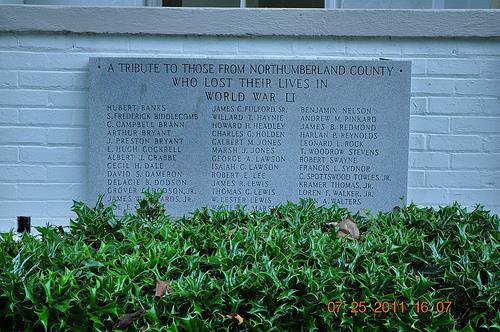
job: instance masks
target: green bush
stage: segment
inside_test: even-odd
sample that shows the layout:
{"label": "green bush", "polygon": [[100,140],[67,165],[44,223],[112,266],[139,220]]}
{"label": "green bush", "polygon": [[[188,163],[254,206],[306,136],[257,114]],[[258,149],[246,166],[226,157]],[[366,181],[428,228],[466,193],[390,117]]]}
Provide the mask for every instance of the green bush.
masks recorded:
{"label": "green bush", "polygon": [[[147,192],[135,215],[115,216],[112,207],[104,207],[101,197],[94,209],[75,201],[73,209],[77,216],[71,223],[69,233],[61,227],[40,227],[38,237],[26,234],[17,242],[11,232],[0,235],[0,327],[5,330],[98,331],[112,330],[179,331],[247,330],[253,331],[348,330],[486,330],[500,328],[499,300],[499,218],[478,206],[470,213],[456,204],[438,209],[420,208],[412,204],[389,212],[363,217],[358,214],[353,216],[361,235],[358,240],[337,237],[338,228],[332,222],[344,220],[350,213],[339,207],[318,207],[310,200],[280,205],[269,212],[247,212],[240,208],[233,211],[200,209],[179,220],[171,220],[159,202],[159,195]],[[386,313],[372,312],[384,302],[397,304]],[[428,307],[430,312],[417,312],[417,307],[422,310]]]}

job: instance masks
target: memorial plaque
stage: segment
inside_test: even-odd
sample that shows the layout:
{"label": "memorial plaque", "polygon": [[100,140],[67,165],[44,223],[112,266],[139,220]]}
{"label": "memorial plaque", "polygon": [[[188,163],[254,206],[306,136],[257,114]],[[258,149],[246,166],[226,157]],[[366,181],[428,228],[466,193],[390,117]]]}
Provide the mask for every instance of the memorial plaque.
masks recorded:
{"label": "memorial plaque", "polygon": [[133,210],[144,189],[165,190],[164,201],[171,216],[180,216],[203,206],[214,208],[223,205],[229,209],[242,204],[248,209],[266,210],[280,203],[310,197],[322,205],[338,204],[355,211],[365,208],[375,211],[389,209],[398,204],[407,191],[410,83],[410,61],[298,60],[262,59],[104,58],[91,58],[90,63],[90,143],[89,200],[94,201],[99,194],[105,194],[105,202],[115,201],[119,211]]}

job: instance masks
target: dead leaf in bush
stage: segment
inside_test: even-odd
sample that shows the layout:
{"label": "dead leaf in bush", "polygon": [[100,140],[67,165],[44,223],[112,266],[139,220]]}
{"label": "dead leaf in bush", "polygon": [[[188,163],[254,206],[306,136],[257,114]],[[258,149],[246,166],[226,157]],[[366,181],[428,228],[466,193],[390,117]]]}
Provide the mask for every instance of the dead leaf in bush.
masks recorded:
{"label": "dead leaf in bush", "polygon": [[168,291],[169,294],[173,294],[175,292],[168,281],[164,281],[158,280],[156,282],[156,290],[155,295],[156,297],[160,297],[164,296],[167,291]]}
{"label": "dead leaf in bush", "polygon": [[113,326],[113,330],[117,329],[121,329],[125,328],[129,326],[135,321],[141,318],[145,313],[145,309],[141,309],[137,311],[129,314],[125,314],[119,317],[118,322]]}
{"label": "dead leaf in bush", "polygon": [[231,235],[235,234],[238,229],[242,231],[247,231],[249,230],[245,227],[237,227],[239,228],[234,228],[230,230],[225,233],[227,237],[228,236],[233,236]]}
{"label": "dead leaf in bush", "polygon": [[337,233],[337,237],[342,238],[340,237],[348,236],[349,239],[354,240],[359,239],[360,233],[359,235],[359,230],[357,226],[351,218],[352,217],[348,217],[342,221],[337,223],[336,226],[339,227],[339,232]]}
{"label": "dead leaf in bush", "polygon": [[228,236],[232,236],[236,231],[236,228],[234,228],[226,232],[227,237]]}
{"label": "dead leaf in bush", "polygon": [[141,332],[146,332],[149,328],[149,326],[143,326],[140,331]]}
{"label": "dead leaf in bush", "polygon": [[225,316],[228,318],[233,319],[237,321],[238,321],[238,324],[236,325],[241,325],[244,321],[244,319],[238,314],[233,314],[235,313],[227,315]]}

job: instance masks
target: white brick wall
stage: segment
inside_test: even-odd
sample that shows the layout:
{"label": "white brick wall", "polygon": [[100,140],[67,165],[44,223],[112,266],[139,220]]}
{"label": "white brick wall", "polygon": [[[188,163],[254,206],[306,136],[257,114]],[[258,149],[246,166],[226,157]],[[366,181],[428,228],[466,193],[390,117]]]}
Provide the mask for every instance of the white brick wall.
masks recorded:
{"label": "white brick wall", "polygon": [[188,37],[107,35],[35,34],[0,34],[0,231],[14,226],[16,215],[31,215],[34,226],[47,223],[67,224],[71,216],[70,207],[73,201],[86,198],[88,58],[92,56],[132,56],[187,57],[220,56],[235,57],[348,58],[376,58],[380,56],[411,60],[413,72],[411,110],[408,198],[419,204],[433,205],[446,204],[455,200],[469,207],[481,202],[496,213],[500,213],[500,41],[487,39],[359,38],[312,38]]}

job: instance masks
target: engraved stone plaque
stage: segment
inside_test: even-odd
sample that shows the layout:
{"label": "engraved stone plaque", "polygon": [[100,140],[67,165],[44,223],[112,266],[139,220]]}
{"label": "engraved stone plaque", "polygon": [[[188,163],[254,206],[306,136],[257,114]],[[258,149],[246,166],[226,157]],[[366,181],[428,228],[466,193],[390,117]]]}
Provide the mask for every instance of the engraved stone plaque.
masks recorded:
{"label": "engraved stone plaque", "polygon": [[388,61],[245,59],[123,58],[90,58],[89,201],[94,201],[99,194],[105,194],[106,203],[115,201],[119,212],[134,209],[144,189],[165,190],[164,201],[170,215],[180,216],[204,206],[215,208],[224,204],[228,209],[242,204],[248,209],[266,210],[280,203],[310,197],[322,205],[340,204],[354,212],[366,208],[376,211],[389,209],[398,204],[407,191],[410,86],[410,61]]}

